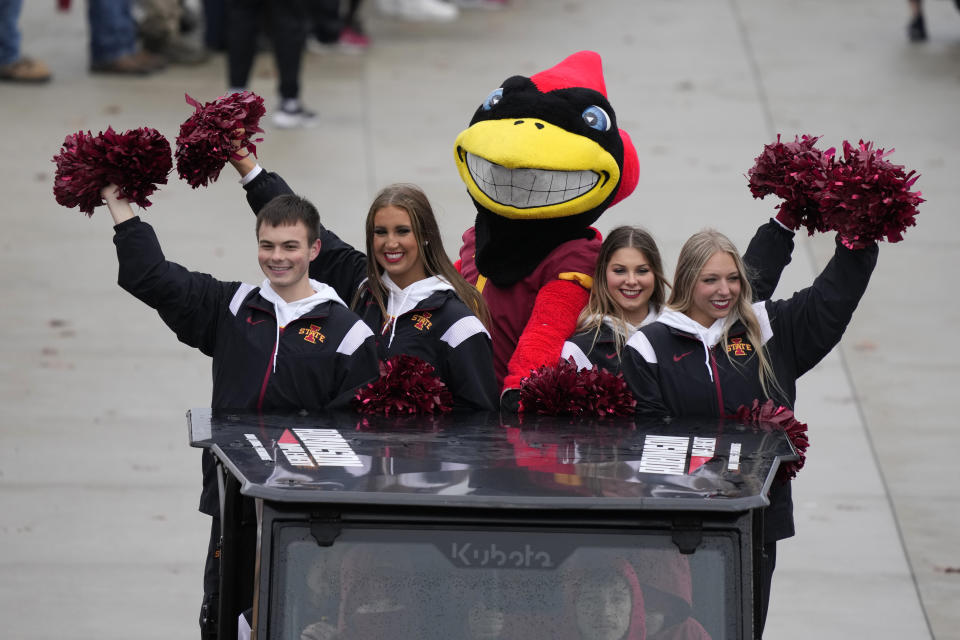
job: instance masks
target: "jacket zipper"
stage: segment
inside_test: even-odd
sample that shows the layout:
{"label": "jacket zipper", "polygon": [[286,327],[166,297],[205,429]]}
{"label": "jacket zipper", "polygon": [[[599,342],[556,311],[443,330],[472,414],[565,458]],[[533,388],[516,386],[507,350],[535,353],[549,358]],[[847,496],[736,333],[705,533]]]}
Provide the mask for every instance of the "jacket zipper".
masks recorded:
{"label": "jacket zipper", "polygon": [[718,414],[722,419],[725,415],[722,389],[719,378],[719,372],[716,363],[715,354],[716,346],[710,349],[710,363],[716,390],[718,406]]}
{"label": "jacket zipper", "polygon": [[269,381],[271,376],[273,365],[273,361],[274,357],[277,352],[279,344],[279,337],[282,337],[285,328],[280,328],[278,339],[275,343],[274,348],[268,359],[267,367],[262,384],[257,404],[257,410],[262,411],[264,399]]}

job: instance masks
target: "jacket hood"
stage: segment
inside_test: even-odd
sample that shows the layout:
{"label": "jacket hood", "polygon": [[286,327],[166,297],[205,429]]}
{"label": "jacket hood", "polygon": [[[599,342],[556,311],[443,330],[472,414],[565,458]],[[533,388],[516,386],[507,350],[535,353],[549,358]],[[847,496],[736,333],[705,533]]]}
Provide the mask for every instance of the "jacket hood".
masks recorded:
{"label": "jacket hood", "polygon": [[442,291],[454,291],[453,286],[444,279],[438,276],[433,276],[417,281],[402,289],[392,281],[385,272],[380,278],[388,293],[387,308],[388,315],[392,317],[398,317],[412,310],[421,302],[435,293]]}
{"label": "jacket hood", "polygon": [[710,362],[710,350],[720,342],[724,335],[727,324],[731,317],[719,318],[709,327],[705,327],[688,316],[680,312],[670,309],[663,309],[656,321],[696,337],[704,348],[704,363],[708,371],[710,380],[714,381],[713,372]]}
{"label": "jacket hood", "polygon": [[[346,307],[345,303],[341,300],[333,288],[316,280],[310,279],[309,282],[315,293],[309,297],[291,302],[285,301],[271,286],[269,279],[265,279],[261,285],[259,294],[262,298],[273,304],[276,318],[276,345],[279,345],[280,330],[309,312],[319,305],[325,302],[334,302]],[[272,366],[274,373],[276,370],[276,365],[279,349],[274,347]]]}
{"label": "jacket hood", "polygon": [[[644,597],[637,573],[629,561],[621,557],[599,556],[594,563],[582,557],[572,561],[562,574],[564,592],[565,608],[568,617],[561,631],[561,637],[573,639],[581,637],[577,609],[582,598],[591,596],[585,591],[599,584],[609,584],[613,582],[612,578],[619,577],[629,587],[631,606],[627,628],[616,640],[646,640],[645,610]],[[588,624],[595,621],[582,621]]]}
{"label": "jacket hood", "polygon": [[315,293],[309,297],[291,302],[285,301],[272,287],[268,279],[264,279],[260,286],[260,296],[274,305],[279,326],[284,326],[304,315],[323,302],[334,302],[346,307],[346,305],[333,288],[326,284],[312,279],[308,280]]}
{"label": "jacket hood", "polygon": [[385,332],[390,326],[390,336],[387,347],[391,347],[395,332],[398,318],[404,314],[414,309],[421,302],[438,292],[455,290],[446,280],[438,276],[432,276],[413,283],[402,289],[391,280],[385,272],[380,278],[388,293],[387,308],[387,318],[385,318],[381,333]]}

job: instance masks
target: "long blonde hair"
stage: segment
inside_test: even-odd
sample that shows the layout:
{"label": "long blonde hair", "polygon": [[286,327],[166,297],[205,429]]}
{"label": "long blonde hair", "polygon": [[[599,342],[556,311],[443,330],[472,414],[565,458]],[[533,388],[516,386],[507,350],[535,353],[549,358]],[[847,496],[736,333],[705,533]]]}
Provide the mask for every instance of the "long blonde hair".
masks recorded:
{"label": "long blonde hair", "polygon": [[[747,340],[752,344],[759,361],[759,380],[765,396],[771,397],[771,388],[781,392],[766,349],[763,343],[760,325],[751,303],[753,296],[746,268],[736,247],[724,234],[712,229],[706,229],[691,236],[682,247],[674,276],[674,285],[666,306],[671,309],[688,315],[693,305],[693,297],[697,281],[706,263],[718,252],[726,253],[732,258],[740,279],[740,293],[724,324],[723,343],[727,345],[729,329],[739,320],[746,328]],[[735,363],[727,351],[728,362]]]}
{"label": "long blonde hair", "polygon": [[654,289],[650,299],[650,304],[659,311],[664,303],[666,288],[670,286],[663,272],[661,255],[656,243],[651,234],[642,228],[633,226],[620,226],[611,230],[602,243],[595,269],[588,302],[579,315],[576,329],[578,333],[592,329],[594,333],[591,348],[596,342],[605,317],[609,317],[613,320],[616,351],[619,355],[623,345],[629,337],[628,323],[622,309],[613,298],[608,289],[606,272],[613,254],[621,248],[633,248],[643,253],[655,277]]}
{"label": "long blonde hair", "polygon": [[[425,193],[416,184],[398,183],[383,188],[370,205],[365,224],[367,267],[367,285],[385,320],[387,316],[386,303],[388,294],[381,280],[383,269],[376,261],[373,251],[374,224],[376,212],[386,207],[394,206],[407,211],[426,276],[439,276],[448,282],[454,289],[457,295],[489,330],[490,320],[489,312],[480,292],[463,278],[453,265],[444,249],[440,232],[433,210]],[[362,289],[355,294],[352,306],[357,309]]]}

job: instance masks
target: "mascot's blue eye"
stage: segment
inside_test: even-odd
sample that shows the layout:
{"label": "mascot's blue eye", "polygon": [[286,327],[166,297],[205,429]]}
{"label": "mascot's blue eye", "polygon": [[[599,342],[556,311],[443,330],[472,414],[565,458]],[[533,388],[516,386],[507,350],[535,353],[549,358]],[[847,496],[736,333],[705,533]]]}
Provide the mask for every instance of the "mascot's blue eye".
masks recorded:
{"label": "mascot's blue eye", "polygon": [[485,100],[482,105],[483,109],[489,111],[494,107],[502,100],[503,92],[503,88],[498,88],[492,92]]}
{"label": "mascot's blue eye", "polygon": [[610,129],[611,124],[611,120],[607,113],[601,108],[597,106],[590,106],[582,112],[582,117],[587,126],[599,131],[606,131]]}

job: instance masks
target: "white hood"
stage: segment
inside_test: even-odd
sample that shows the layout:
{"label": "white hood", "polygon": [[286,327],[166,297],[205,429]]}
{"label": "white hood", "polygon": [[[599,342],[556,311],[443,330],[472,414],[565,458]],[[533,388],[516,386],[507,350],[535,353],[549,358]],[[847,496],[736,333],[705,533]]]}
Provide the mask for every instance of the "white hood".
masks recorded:
{"label": "white hood", "polygon": [[713,381],[713,373],[710,364],[710,349],[720,342],[723,337],[726,324],[730,317],[717,319],[710,327],[705,327],[684,314],[670,309],[663,309],[656,321],[689,334],[697,336],[704,348],[705,364],[711,381]]}
{"label": "white hood", "polygon": [[[651,303],[648,307],[648,312],[646,316],[639,325],[634,325],[626,321],[622,322],[626,327],[628,332],[624,339],[629,339],[639,328],[647,325],[657,320],[659,316],[659,312],[655,306]],[[603,316],[602,322],[616,332],[620,327],[617,320],[609,316]]]}
{"label": "white hood", "polygon": [[281,329],[310,311],[318,305],[324,302],[331,301],[346,307],[345,303],[341,300],[333,288],[328,285],[312,279],[308,280],[315,293],[309,297],[290,302],[285,301],[282,297],[273,290],[268,279],[264,279],[260,287],[260,296],[273,304],[277,321],[276,326],[277,335],[274,349],[273,370],[276,371],[276,361],[279,342],[279,333]]}
{"label": "white hood", "polygon": [[386,332],[387,326],[391,326],[391,332],[387,347],[391,345],[395,333],[396,319],[415,308],[419,303],[437,292],[454,289],[446,280],[438,276],[432,276],[415,282],[402,289],[389,278],[388,274],[384,273],[381,277],[381,281],[388,292],[387,313],[381,333]]}

